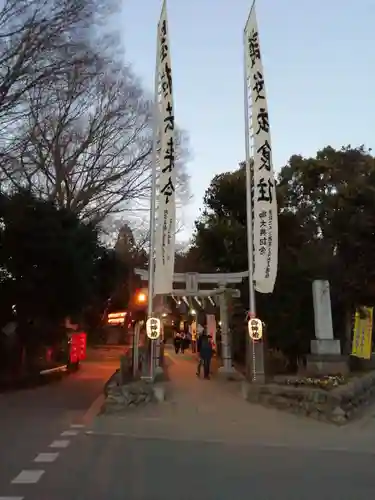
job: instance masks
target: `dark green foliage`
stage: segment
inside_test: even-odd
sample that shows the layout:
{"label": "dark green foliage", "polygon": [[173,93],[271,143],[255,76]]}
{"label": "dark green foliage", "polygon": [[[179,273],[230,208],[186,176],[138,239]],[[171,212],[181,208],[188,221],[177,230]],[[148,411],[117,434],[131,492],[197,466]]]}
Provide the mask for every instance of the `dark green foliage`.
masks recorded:
{"label": "dark green foliage", "polygon": [[[275,289],[272,295],[257,294],[258,315],[267,323],[267,339],[270,347],[281,347],[286,353],[307,352],[314,331],[311,284],[314,279],[326,279],[330,280],[335,334],[340,337],[344,335],[345,312],[363,304],[375,304],[375,269],[373,264],[375,252],[375,160],[363,147],[357,148],[346,147],[338,151],[328,146],[313,158],[293,156],[281,171],[278,179],[279,233],[279,270]],[[193,252],[209,271],[233,272],[247,270],[245,172],[241,167],[238,171],[216,175],[207,191],[204,200],[205,210],[197,222]],[[248,303],[248,288],[245,282],[242,288],[242,300],[245,308]]]}
{"label": "dark green foliage", "polygon": [[[8,313],[14,305],[17,322],[21,327],[21,335],[27,337],[33,330],[33,336],[46,329],[47,333],[42,337],[58,335],[58,327],[68,315],[76,320],[82,320],[82,313],[89,307],[93,308],[97,314],[101,312],[111,294],[119,267],[115,254],[107,250],[99,244],[97,230],[92,224],[82,222],[76,215],[66,209],[58,208],[52,203],[37,199],[25,191],[9,195],[1,195],[0,211],[1,231],[0,261],[1,277],[0,286],[1,298]],[[1,322],[7,321],[5,312]]]}

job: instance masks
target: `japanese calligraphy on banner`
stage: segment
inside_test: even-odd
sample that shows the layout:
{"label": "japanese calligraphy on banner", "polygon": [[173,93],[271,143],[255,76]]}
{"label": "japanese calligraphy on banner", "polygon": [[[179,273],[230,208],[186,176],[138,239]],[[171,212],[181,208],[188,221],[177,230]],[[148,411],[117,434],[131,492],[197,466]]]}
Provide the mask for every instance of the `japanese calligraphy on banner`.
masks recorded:
{"label": "japanese calligraphy on banner", "polygon": [[372,354],[372,341],[373,319],[373,307],[362,307],[356,310],[355,317],[352,347],[352,356],[365,359],[370,359]]}
{"label": "japanese calligraphy on banner", "polygon": [[157,66],[156,70],[159,77],[160,84],[158,93],[155,97],[160,103],[159,123],[160,141],[160,155],[159,190],[156,225],[155,271],[154,288],[154,294],[170,294],[173,289],[173,280],[175,249],[175,233],[176,217],[175,194],[176,177],[175,168],[175,123],[173,97],[173,87],[170,52],[166,2],[164,1],[158,27]]}
{"label": "japanese calligraphy on banner", "polygon": [[277,210],[276,189],[273,170],[269,119],[259,38],[255,8],[253,4],[245,29],[245,44],[246,76],[251,105],[251,125],[253,140],[253,182],[254,186],[253,211],[254,274],[255,289],[262,293],[272,293],[276,281],[278,262],[278,231]]}

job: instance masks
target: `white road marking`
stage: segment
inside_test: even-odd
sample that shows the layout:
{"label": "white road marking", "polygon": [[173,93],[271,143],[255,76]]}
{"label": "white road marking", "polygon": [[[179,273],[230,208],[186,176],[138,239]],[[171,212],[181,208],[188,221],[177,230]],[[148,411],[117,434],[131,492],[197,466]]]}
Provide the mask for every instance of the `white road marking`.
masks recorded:
{"label": "white road marking", "polygon": [[59,372],[63,372],[67,371],[67,369],[66,365],[62,365],[64,366],[61,366],[54,368],[43,370],[40,373],[40,375],[47,375],[47,374]]}
{"label": "white road marking", "polygon": [[38,454],[34,460],[34,462],[41,463],[49,463],[53,462],[58,458],[59,454],[59,452],[55,452],[57,453],[42,453]]}
{"label": "white road marking", "polygon": [[79,434],[79,430],[68,430],[61,433],[62,438],[63,437],[71,436],[75,436]]}
{"label": "white road marking", "polygon": [[52,448],[66,448],[69,446],[70,442],[69,440],[56,440],[52,442],[49,447]]}
{"label": "white road marking", "polygon": [[10,482],[13,484],[34,484],[38,482],[44,473],[46,471],[42,470],[24,470]]}
{"label": "white road marking", "polygon": [[71,427],[73,429],[81,429],[85,427],[83,424],[71,424],[70,428]]}
{"label": "white road marking", "polygon": [[24,497],[6,496],[8,497],[0,497],[0,500],[24,500]]}

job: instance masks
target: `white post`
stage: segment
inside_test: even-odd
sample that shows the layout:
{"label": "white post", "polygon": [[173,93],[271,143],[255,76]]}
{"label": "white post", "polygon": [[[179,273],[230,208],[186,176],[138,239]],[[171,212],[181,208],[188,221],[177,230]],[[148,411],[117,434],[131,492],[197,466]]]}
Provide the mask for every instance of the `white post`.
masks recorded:
{"label": "white post", "polygon": [[[155,376],[163,372],[161,364],[161,343],[163,336],[163,325],[164,321],[163,318],[162,313],[159,312],[159,316],[161,321],[161,333],[159,337],[154,341],[154,353],[153,351],[154,357],[154,376]],[[165,296],[157,296],[154,301],[157,302],[156,308],[160,308],[161,312],[165,309],[163,308],[165,301]]]}
{"label": "white post", "polygon": [[[158,24],[157,35],[157,42],[156,61],[154,87],[153,129],[152,169],[151,191],[150,208],[150,234],[149,253],[148,276],[148,318],[153,316],[154,281],[154,262],[156,225],[156,190],[157,168],[157,154],[159,123],[159,100],[158,96],[159,92],[159,26]],[[154,361],[155,341],[151,339],[150,362],[150,378],[154,379]]]}
{"label": "white post", "polygon": [[[244,104],[245,126],[245,155],[246,177],[246,204],[247,226],[247,241],[248,259],[249,281],[249,312],[251,316],[256,317],[256,307],[254,281],[253,276],[254,272],[253,265],[253,228],[252,205],[251,180],[252,174],[252,161],[250,149],[250,134],[249,111],[249,107],[248,84],[246,66],[247,68],[246,49],[247,43],[246,32],[244,32],[244,37],[243,41],[244,45]],[[255,343],[247,336],[247,351],[246,360],[248,377],[255,381],[256,377],[255,350]]]}
{"label": "white post", "polygon": [[137,321],[134,327],[133,348],[133,375],[134,379],[136,377],[138,373],[139,363],[139,352],[140,330],[140,323]]}

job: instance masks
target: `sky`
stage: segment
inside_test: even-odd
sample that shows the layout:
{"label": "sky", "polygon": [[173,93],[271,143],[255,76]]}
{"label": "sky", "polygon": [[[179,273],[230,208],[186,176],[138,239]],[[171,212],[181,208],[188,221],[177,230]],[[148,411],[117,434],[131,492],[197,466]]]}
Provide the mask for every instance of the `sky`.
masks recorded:
{"label": "sky", "polygon": [[[375,95],[375,0],[257,0],[256,8],[270,120],[274,167],[277,173],[293,154],[311,155],[328,144],[337,147],[348,144],[374,147]],[[253,0],[168,0],[168,15],[174,89],[175,114],[178,125],[189,132],[192,157],[187,169],[191,177],[192,203],[184,209],[183,219],[185,228],[178,238],[187,240],[191,236],[194,222],[202,205],[204,193],[214,175],[236,169],[245,156],[243,77],[243,29]],[[126,58],[147,89],[153,91],[156,52],[156,29],[163,0],[123,0],[123,10],[117,21],[126,52]]]}

